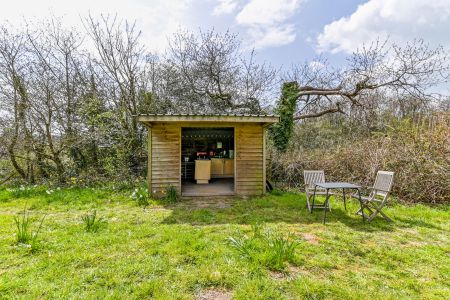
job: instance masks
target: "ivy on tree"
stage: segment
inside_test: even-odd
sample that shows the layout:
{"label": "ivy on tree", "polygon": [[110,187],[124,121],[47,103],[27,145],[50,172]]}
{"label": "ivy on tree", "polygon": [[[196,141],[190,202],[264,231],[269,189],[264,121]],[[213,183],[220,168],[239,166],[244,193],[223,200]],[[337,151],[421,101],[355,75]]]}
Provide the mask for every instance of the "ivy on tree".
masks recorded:
{"label": "ivy on tree", "polygon": [[285,82],[282,87],[282,91],[280,99],[277,105],[276,112],[280,117],[280,122],[273,126],[271,132],[274,145],[278,151],[282,152],[286,151],[291,137],[294,123],[294,119],[293,115],[295,111],[296,107],[296,103],[299,91],[299,87],[297,82]]}

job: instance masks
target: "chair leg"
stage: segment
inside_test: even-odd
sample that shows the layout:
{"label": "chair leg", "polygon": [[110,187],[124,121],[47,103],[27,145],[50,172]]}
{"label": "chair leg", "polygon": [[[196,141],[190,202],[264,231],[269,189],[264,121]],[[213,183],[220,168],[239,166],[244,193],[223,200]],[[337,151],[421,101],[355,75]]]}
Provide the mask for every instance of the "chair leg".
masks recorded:
{"label": "chair leg", "polygon": [[313,210],[314,209],[314,205],[316,193],[316,188],[318,187],[315,187],[312,201],[312,205],[310,211],[311,214]]}
{"label": "chair leg", "polygon": [[368,219],[368,221],[370,221],[374,219],[378,214],[378,213],[382,215],[384,219],[390,222],[394,222],[383,212],[382,211],[383,206],[384,208],[384,203],[383,203],[379,206],[372,204],[372,206],[375,210],[376,211],[372,212]]}
{"label": "chair leg", "polygon": [[307,200],[307,207],[308,211],[312,212],[311,211],[310,197],[311,199],[312,195],[310,195],[306,194]]}
{"label": "chair leg", "polygon": [[384,213],[380,210],[379,212],[387,221],[392,222],[394,221],[390,218]]}
{"label": "chair leg", "polygon": [[360,209],[354,214],[365,216],[364,215],[364,209],[366,209],[369,213],[369,215],[373,214],[375,212],[368,206],[368,202],[363,202],[361,205]]}

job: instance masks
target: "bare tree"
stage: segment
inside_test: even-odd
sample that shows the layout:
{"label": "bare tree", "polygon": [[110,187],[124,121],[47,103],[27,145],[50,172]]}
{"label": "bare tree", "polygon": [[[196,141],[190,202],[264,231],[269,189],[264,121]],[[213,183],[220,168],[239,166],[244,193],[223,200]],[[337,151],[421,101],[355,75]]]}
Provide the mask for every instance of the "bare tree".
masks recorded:
{"label": "bare tree", "polygon": [[415,40],[402,47],[397,45],[378,41],[367,47],[363,47],[349,57],[347,67],[337,70],[331,69],[325,60],[320,59],[314,62],[294,67],[292,71],[286,76],[286,80],[299,82],[299,92],[297,96],[298,108],[294,119],[298,120],[317,117],[332,113],[342,113],[347,109],[357,107],[361,109],[370,108],[374,103],[374,94],[381,91],[398,99],[405,99],[405,97],[419,101],[426,101],[435,96],[429,90],[434,86],[448,81],[450,77],[449,52],[440,47],[431,49],[423,40]]}
{"label": "bare tree", "polygon": [[115,16],[106,15],[97,20],[91,16],[84,20],[86,29],[94,44],[96,51],[96,55],[91,57],[96,78],[101,80],[103,92],[109,101],[107,105],[114,109],[116,121],[121,125],[118,127],[120,143],[128,150],[122,152],[128,165],[134,173],[138,172],[137,168],[139,167],[144,138],[142,129],[138,124],[135,117],[143,107],[142,103],[152,97],[146,92],[152,89],[151,85],[152,73],[154,66],[149,59],[150,55],[140,42],[141,33],[136,28],[136,24],[120,20]]}
{"label": "bare tree", "polygon": [[[3,109],[2,113],[3,125],[3,137],[7,144],[7,149],[11,163],[18,174],[25,180],[34,181],[30,161],[30,154],[32,141],[32,133],[30,128],[29,115],[29,98],[27,86],[25,79],[27,72],[27,63],[26,42],[24,36],[19,33],[13,33],[4,26],[0,28],[0,102]],[[22,147],[23,151],[18,150]]]}
{"label": "bare tree", "polygon": [[30,56],[30,69],[35,74],[31,77],[32,97],[30,103],[30,107],[33,111],[32,117],[38,134],[35,138],[34,148],[38,164],[44,168],[47,160],[51,161],[55,168],[59,181],[63,183],[65,176],[65,168],[62,157],[67,154],[77,159],[80,151],[78,146],[80,127],[77,123],[77,112],[81,95],[84,93],[86,82],[83,72],[84,67],[79,49],[82,42],[81,35],[73,30],[65,30],[58,19],[52,19],[40,25],[38,30],[33,31],[27,30],[28,51]]}
{"label": "bare tree", "polygon": [[236,35],[228,31],[222,34],[210,30],[205,32],[201,31],[196,34],[189,31],[181,31],[177,33],[170,39],[169,48],[162,72],[165,79],[165,94],[178,104],[173,106],[185,112],[222,112],[239,111],[256,113],[262,110],[261,104],[273,86],[276,76],[275,70],[267,64],[259,64],[254,61],[255,54],[252,50],[247,56],[241,49],[240,42]]}

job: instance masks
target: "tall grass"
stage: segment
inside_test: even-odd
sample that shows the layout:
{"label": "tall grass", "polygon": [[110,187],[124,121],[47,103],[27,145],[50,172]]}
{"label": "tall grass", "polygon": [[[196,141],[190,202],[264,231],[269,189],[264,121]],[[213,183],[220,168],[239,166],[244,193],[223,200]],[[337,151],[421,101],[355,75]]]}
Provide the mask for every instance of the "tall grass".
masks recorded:
{"label": "tall grass", "polygon": [[266,267],[271,270],[282,271],[286,269],[288,261],[290,263],[295,262],[295,251],[299,243],[290,235],[288,237],[278,236],[272,233],[268,233],[262,234],[262,225],[258,224],[252,225],[253,236],[241,235],[228,238],[229,245],[233,248],[244,258]]}
{"label": "tall grass", "polygon": [[165,190],[165,200],[169,202],[170,203],[176,202],[178,199],[178,194],[176,189],[173,185],[169,185]]}
{"label": "tall grass", "polygon": [[37,230],[33,231],[32,226],[33,222],[25,206],[21,216],[14,216],[14,222],[16,226],[16,243],[19,245],[23,245],[30,248],[32,252],[38,250],[38,237],[42,227],[45,218],[45,214],[41,219],[37,228]]}
{"label": "tall grass", "polygon": [[284,238],[286,237],[273,237],[268,239],[269,251],[269,255],[267,259],[267,262],[270,267],[275,270],[284,270],[286,266],[286,262],[293,262],[294,258],[295,249],[297,248],[298,244],[292,237]]}

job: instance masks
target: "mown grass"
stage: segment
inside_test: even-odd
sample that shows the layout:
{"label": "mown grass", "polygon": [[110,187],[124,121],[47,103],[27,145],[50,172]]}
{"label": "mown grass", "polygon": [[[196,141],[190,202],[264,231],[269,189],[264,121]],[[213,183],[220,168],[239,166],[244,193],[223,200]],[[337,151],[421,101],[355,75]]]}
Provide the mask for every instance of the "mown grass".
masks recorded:
{"label": "mown grass", "polygon": [[[366,225],[354,213],[357,209],[357,201],[351,201],[346,212],[340,200],[332,200],[333,209],[326,225],[321,224],[322,212],[307,213],[304,195],[285,193],[256,198],[227,200],[224,208],[221,200],[210,199],[210,203],[187,201],[166,205],[153,200],[145,210],[129,197],[133,190],[115,190],[111,188],[67,188],[47,193],[48,188],[37,186],[24,194],[0,189],[0,298],[127,298],[192,299],[206,290],[226,291],[236,299],[358,299],[364,298],[385,299],[450,299],[450,236],[449,205],[433,207],[423,205],[405,206],[397,204],[387,208],[386,213],[395,220],[392,224],[380,219]],[[39,237],[40,241],[38,250],[32,253],[16,245],[14,217],[23,210],[26,204],[31,218],[37,220],[46,215]],[[296,242],[293,256],[275,268],[265,258],[276,238]],[[97,232],[86,232],[82,217],[93,210],[106,221]],[[230,243],[230,238],[251,239],[256,237],[249,251],[250,259]]]}

